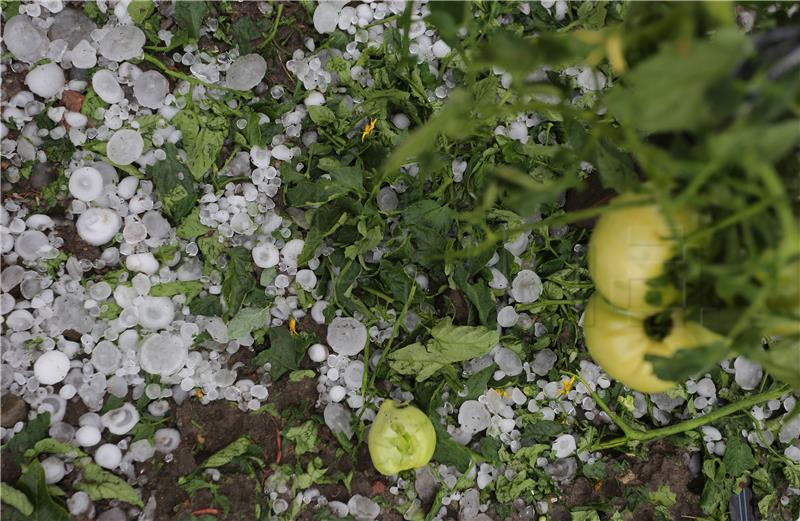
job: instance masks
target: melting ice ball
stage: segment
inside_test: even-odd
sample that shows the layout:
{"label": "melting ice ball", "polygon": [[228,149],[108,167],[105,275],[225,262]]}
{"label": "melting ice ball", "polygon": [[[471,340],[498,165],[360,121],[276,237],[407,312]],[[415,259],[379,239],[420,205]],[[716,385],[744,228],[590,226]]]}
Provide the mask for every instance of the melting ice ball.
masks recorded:
{"label": "melting ice ball", "polygon": [[98,170],[92,167],[81,167],[72,172],[70,176],[68,188],[70,193],[73,197],[82,201],[88,202],[96,200],[102,194],[104,185],[102,176]]}
{"label": "melting ice ball", "polygon": [[520,271],[516,276],[512,282],[510,294],[517,302],[525,304],[534,302],[539,298],[543,290],[543,285],[539,276],[533,271],[525,269]]}
{"label": "melting ice ball", "polygon": [[15,243],[15,252],[23,259],[27,261],[34,261],[39,259],[45,251],[49,249],[49,240],[45,234],[39,231],[33,230],[28,230],[17,236]]}
{"label": "melting ice ball", "polygon": [[121,451],[117,445],[107,443],[100,446],[96,451],[94,457],[96,463],[100,466],[107,469],[115,469],[121,463],[122,457]]}
{"label": "melting ice ball", "polygon": [[163,75],[156,71],[147,71],[138,76],[134,82],[134,95],[141,106],[155,109],[160,108],[164,99],[169,92],[169,84],[167,80]]}
{"label": "melting ice ball", "polygon": [[134,25],[122,25],[109,29],[99,43],[99,51],[102,56],[111,61],[121,62],[135,58],[141,54],[146,40],[144,32]]}
{"label": "melting ice ball", "polygon": [[90,208],[81,214],[76,223],[78,235],[87,243],[97,246],[102,245],[110,241],[120,229],[121,225],[121,217],[114,211],[107,208]]}
{"label": "melting ice ball", "polygon": [[138,305],[136,309],[139,323],[144,328],[153,330],[164,329],[172,322],[175,312],[175,308],[171,299],[167,297],[145,297]]}
{"label": "melting ice ball", "polygon": [[127,433],[138,423],[140,416],[136,408],[130,403],[124,403],[121,407],[107,412],[101,418],[103,426],[109,430],[112,434],[119,435],[123,435]]}
{"label": "melting ice ball", "polygon": [[138,131],[130,129],[120,129],[114,133],[107,143],[107,154],[109,159],[113,162],[119,165],[128,165],[139,159],[144,149],[144,141],[141,135]]}
{"label": "melting ice ball", "polygon": [[228,69],[226,79],[226,83],[229,88],[240,90],[250,90],[260,83],[266,72],[267,65],[265,60],[262,56],[253,53],[242,56],[235,60]]}
{"label": "melting ice ball", "polygon": [[327,336],[328,345],[337,353],[348,356],[356,355],[364,349],[367,339],[367,329],[361,322],[353,318],[341,317],[334,318],[328,327]]}
{"label": "melting ice ball", "polygon": [[114,74],[110,71],[106,69],[100,69],[93,74],[92,81],[92,87],[97,95],[105,102],[111,104],[118,103],[124,99],[125,95]]}
{"label": "melting ice ball", "polygon": [[33,93],[46,99],[54,96],[59,93],[64,86],[65,80],[63,70],[57,63],[50,63],[40,65],[33,69],[26,75],[25,82],[28,87]]}
{"label": "melting ice ball", "polygon": [[6,47],[18,60],[29,63],[33,63],[42,58],[49,45],[49,40],[31,23],[31,19],[27,16],[23,15],[18,15],[13,17],[6,22],[3,34],[3,42]]}
{"label": "melting ice ball", "polygon": [[168,376],[173,374],[180,370],[185,364],[188,354],[188,348],[183,340],[180,336],[163,333],[149,336],[141,345],[139,356],[142,369],[151,374],[157,374],[163,376]]}
{"label": "melting ice ball", "polygon": [[70,369],[70,361],[66,354],[60,351],[48,351],[41,355],[34,364],[34,375],[41,385],[51,385],[63,381]]}

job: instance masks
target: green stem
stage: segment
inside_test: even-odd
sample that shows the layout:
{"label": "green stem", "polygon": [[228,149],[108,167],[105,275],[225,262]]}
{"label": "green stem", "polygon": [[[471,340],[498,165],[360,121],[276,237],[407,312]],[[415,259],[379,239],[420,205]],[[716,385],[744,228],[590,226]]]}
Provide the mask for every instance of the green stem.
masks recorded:
{"label": "green stem", "polygon": [[252,98],[252,93],[206,82],[194,77],[172,69],[163,64],[162,62],[153,56],[146,53],[144,55],[144,60],[160,69],[166,74],[177,79],[181,79],[193,84],[202,85],[208,88],[225,91],[246,99]]}
{"label": "green stem", "polygon": [[267,37],[259,46],[259,49],[262,49],[271,43],[276,35],[278,28],[279,28],[283,10],[284,6],[281,2],[278,6],[274,23],[269,35]]}
{"label": "green stem", "polygon": [[606,442],[596,444],[589,450],[596,451],[622,446],[632,441],[647,442],[693,430],[721,419],[725,417],[767,401],[778,398],[790,390],[789,386],[783,385],[772,390],[749,396],[743,399],[720,408],[706,415],[661,428],[643,431],[634,429],[623,437],[613,439]]}

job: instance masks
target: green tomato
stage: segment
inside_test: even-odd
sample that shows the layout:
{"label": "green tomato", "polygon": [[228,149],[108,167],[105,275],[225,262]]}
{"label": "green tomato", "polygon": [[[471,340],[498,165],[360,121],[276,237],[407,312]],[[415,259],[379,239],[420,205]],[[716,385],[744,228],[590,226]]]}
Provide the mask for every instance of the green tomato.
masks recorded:
{"label": "green tomato", "polygon": [[416,468],[426,465],[433,455],[436,444],[436,432],[429,418],[419,409],[410,405],[400,405],[390,399],[383,402],[368,435],[368,448],[374,466],[382,475],[396,475],[402,471]]}
{"label": "green tomato", "polygon": [[800,317],[800,259],[783,266],[778,276],[778,284],[775,292],[767,298],[768,307],[782,315],[791,315],[770,326],[766,332],[771,335],[800,335],[800,320],[796,317]]}
{"label": "green tomato", "polygon": [[[665,308],[679,299],[680,294],[677,288],[670,286],[649,286],[648,281],[664,276],[666,262],[678,254],[678,242],[672,238],[673,232],[658,206],[650,204],[609,210],[600,217],[592,233],[588,249],[588,262],[591,275],[597,289],[614,306],[641,316],[651,315]],[[677,234],[683,235],[697,227],[697,217],[692,211],[680,210],[674,217]],[[641,196],[630,194],[618,196],[617,202],[635,203]]]}
{"label": "green tomato", "polygon": [[596,293],[588,300],[584,321],[584,333],[588,350],[595,361],[613,378],[623,383],[630,388],[645,393],[654,393],[663,392],[673,387],[676,383],[659,379],[655,374],[651,363],[645,360],[646,354],[670,358],[678,349],[689,349],[709,345],[721,339],[721,337],[697,323],[685,320],[680,309],[671,314],[672,322],[671,330],[663,339],[657,340],[648,335],[643,318],[624,313],[612,307],[600,294]]}

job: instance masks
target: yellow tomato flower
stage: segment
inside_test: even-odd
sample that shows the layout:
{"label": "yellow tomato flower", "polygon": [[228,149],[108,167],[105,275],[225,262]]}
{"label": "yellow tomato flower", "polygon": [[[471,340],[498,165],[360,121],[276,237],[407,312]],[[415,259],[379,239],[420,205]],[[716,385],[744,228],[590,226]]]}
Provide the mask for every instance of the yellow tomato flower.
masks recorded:
{"label": "yellow tomato flower", "polygon": [[562,383],[562,389],[559,391],[562,396],[566,396],[571,390],[574,384],[576,378],[577,377],[573,376],[568,380],[564,379],[561,383]]}
{"label": "yellow tomato flower", "polygon": [[297,326],[297,322],[295,318],[291,318],[288,325],[289,330],[292,335],[298,335]]}
{"label": "yellow tomato flower", "polygon": [[361,141],[364,142],[364,140],[372,134],[374,130],[378,120],[376,119],[372,119],[366,124],[362,133],[361,137]]}

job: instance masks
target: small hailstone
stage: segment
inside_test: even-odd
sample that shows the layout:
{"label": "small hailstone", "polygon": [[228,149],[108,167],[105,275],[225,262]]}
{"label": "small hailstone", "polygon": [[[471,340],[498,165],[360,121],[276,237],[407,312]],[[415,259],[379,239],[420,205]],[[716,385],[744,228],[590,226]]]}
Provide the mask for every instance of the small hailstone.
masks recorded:
{"label": "small hailstone", "polygon": [[531,365],[531,368],[534,373],[540,376],[545,376],[550,371],[557,360],[557,355],[550,348],[546,348],[538,352],[537,352]]}
{"label": "small hailstone", "polygon": [[53,62],[40,65],[33,69],[26,75],[25,82],[29,89],[35,94],[43,98],[47,99],[52,97],[59,93],[64,86],[65,81],[63,69],[57,64]]}
{"label": "small hailstone", "polygon": [[438,59],[444,58],[446,56],[451,52],[450,46],[442,40],[438,40],[432,47],[432,52],[434,56]]}
{"label": "small hailstone", "polygon": [[309,291],[313,290],[317,283],[317,278],[315,274],[312,270],[307,269],[303,269],[298,271],[296,275],[296,281],[304,290]]}
{"label": "small hailstone", "polygon": [[150,275],[154,274],[159,269],[159,262],[152,253],[148,252],[142,253],[128,255],[125,261],[126,268],[131,271],[141,272]]}
{"label": "small hailstone", "polygon": [[711,379],[706,377],[698,381],[696,385],[696,390],[699,395],[706,398],[712,398],[716,396],[716,388],[714,383]]}
{"label": "small hailstone", "polygon": [[107,443],[100,446],[96,451],[94,457],[96,463],[101,467],[112,470],[118,467],[122,459],[122,453],[118,446],[110,443]]}
{"label": "small hailstone", "polygon": [[19,60],[28,63],[34,63],[44,56],[50,43],[46,36],[35,27],[31,22],[31,18],[23,14],[18,15],[6,20],[5,27],[3,33],[3,42],[7,49]]}
{"label": "small hailstone", "polygon": [[500,346],[496,351],[494,355],[494,360],[498,367],[505,375],[512,376],[520,374],[523,370],[523,365],[518,355],[514,351]]}
{"label": "small hailstone", "polygon": [[297,259],[301,253],[305,245],[305,241],[301,239],[292,239],[285,244],[281,250],[281,258],[289,267],[297,267],[298,263]]}
{"label": "small hailstone", "polygon": [[555,453],[556,457],[560,459],[568,457],[575,453],[576,449],[576,442],[574,436],[568,434],[564,434],[557,437],[552,446],[552,449]]}
{"label": "small hailstone", "polygon": [[529,241],[529,236],[526,232],[518,235],[515,239],[509,242],[504,244],[504,248],[516,257],[522,256],[526,251],[528,247]]}
{"label": "small hailstone", "polygon": [[146,329],[154,330],[163,329],[169,326],[174,317],[175,311],[175,306],[171,299],[167,297],[144,297],[138,305],[136,309],[139,325]]}
{"label": "small hailstone", "polygon": [[346,390],[343,386],[337,385],[331,388],[329,392],[329,396],[332,402],[340,402],[345,398],[346,394]]}
{"label": "small hailstone", "polygon": [[489,268],[492,274],[492,278],[489,282],[489,287],[493,289],[497,289],[502,290],[508,288],[508,281],[505,275],[496,268]]}
{"label": "small hailstone", "polygon": [[463,430],[473,434],[483,431],[491,424],[491,416],[485,405],[475,400],[468,400],[463,402],[459,410],[458,420]]}
{"label": "small hailstone", "polygon": [[112,434],[119,435],[124,435],[134,428],[140,418],[139,412],[133,404],[129,403],[125,403],[121,407],[109,411],[100,417],[104,427],[108,429]]}
{"label": "small hailstone", "polygon": [[335,433],[343,433],[349,440],[353,434],[351,423],[351,414],[345,407],[337,403],[330,403],[325,408],[323,412],[323,418],[327,426]]}
{"label": "small hailstone", "polygon": [[760,365],[741,356],[736,358],[733,364],[735,372],[735,380],[740,387],[745,390],[753,390],[758,386],[762,378],[763,372]]}
{"label": "small hailstone", "polygon": [[141,156],[144,149],[144,141],[141,135],[138,131],[130,129],[120,129],[115,132],[109,140],[107,144],[107,156],[113,162],[119,165],[129,165],[138,160]]}
{"label": "small hailstone", "polygon": [[92,69],[97,63],[96,51],[93,46],[86,40],[81,40],[71,51],[72,62],[73,66],[79,69]]}
{"label": "small hailstone", "polygon": [[313,362],[320,363],[327,359],[328,355],[327,347],[322,344],[314,344],[309,347],[308,354],[309,357]]}
{"label": "small hailstone", "polygon": [[66,474],[66,469],[63,461],[57,457],[51,456],[42,461],[41,465],[44,471],[45,479],[46,484],[51,485],[59,482]]}
{"label": "small hailstone", "polygon": [[718,441],[722,439],[722,435],[720,431],[716,428],[709,425],[700,427],[705,441]]}
{"label": "small hailstone", "polygon": [[70,176],[68,186],[70,194],[75,198],[87,202],[93,201],[102,195],[104,185],[102,176],[98,170],[92,167],[82,167],[73,171]]}
{"label": "small hailstone", "polygon": [[407,130],[410,126],[410,119],[405,114],[399,113],[392,116],[391,119],[392,123],[400,130]]}
{"label": "small hailstone", "polygon": [[509,328],[514,326],[517,322],[519,317],[516,311],[513,306],[506,306],[501,308],[497,315],[497,322],[500,327]]}
{"label": "small hailstone", "polygon": [[75,440],[80,447],[91,447],[97,445],[101,439],[101,432],[95,425],[84,425],[77,430],[75,434]]}
{"label": "small hailstone", "polygon": [[92,87],[96,94],[105,102],[111,104],[118,103],[124,99],[125,95],[114,74],[110,71],[106,69],[100,69],[93,74],[92,79]]}
{"label": "small hailstone", "polygon": [[328,344],[334,352],[348,356],[356,355],[362,351],[365,347],[367,339],[367,330],[363,323],[353,318],[343,317],[337,317],[331,321],[327,331],[327,338]]}
{"label": "small hailstone", "polygon": [[49,351],[44,353],[38,358],[34,364],[34,375],[41,385],[52,385],[63,381],[70,369],[70,360],[62,351]]}
{"label": "small hailstone", "polygon": [[306,107],[317,106],[322,106],[325,102],[325,98],[323,94],[318,91],[310,91],[303,102]]}
{"label": "small hailstone", "polygon": [[169,92],[169,82],[162,74],[156,71],[146,71],[137,77],[134,83],[134,95],[139,104],[145,107],[156,109],[161,107],[165,97]]}
{"label": "small hailstone", "polygon": [[377,518],[381,512],[381,507],[371,499],[356,493],[350,499],[347,504],[349,514],[359,521],[371,521]]}
{"label": "small hailstone", "polygon": [[188,347],[183,339],[179,336],[164,333],[151,335],[141,344],[139,352],[139,360],[142,369],[148,373],[164,376],[169,376],[179,371],[184,365],[188,356]]}
{"label": "small hailstone", "polygon": [[396,192],[390,187],[382,187],[376,197],[378,208],[382,211],[387,212],[396,210],[399,204],[399,200]]}
{"label": "small hailstone", "polygon": [[510,293],[513,298],[518,302],[525,304],[534,302],[539,298],[543,290],[543,286],[540,277],[532,271],[526,269],[519,272],[512,282],[512,287]]}
{"label": "small hailstone", "polygon": [[324,300],[319,300],[313,304],[310,314],[313,320],[318,324],[325,324],[326,320],[325,319],[324,312],[328,304],[328,302]]}

